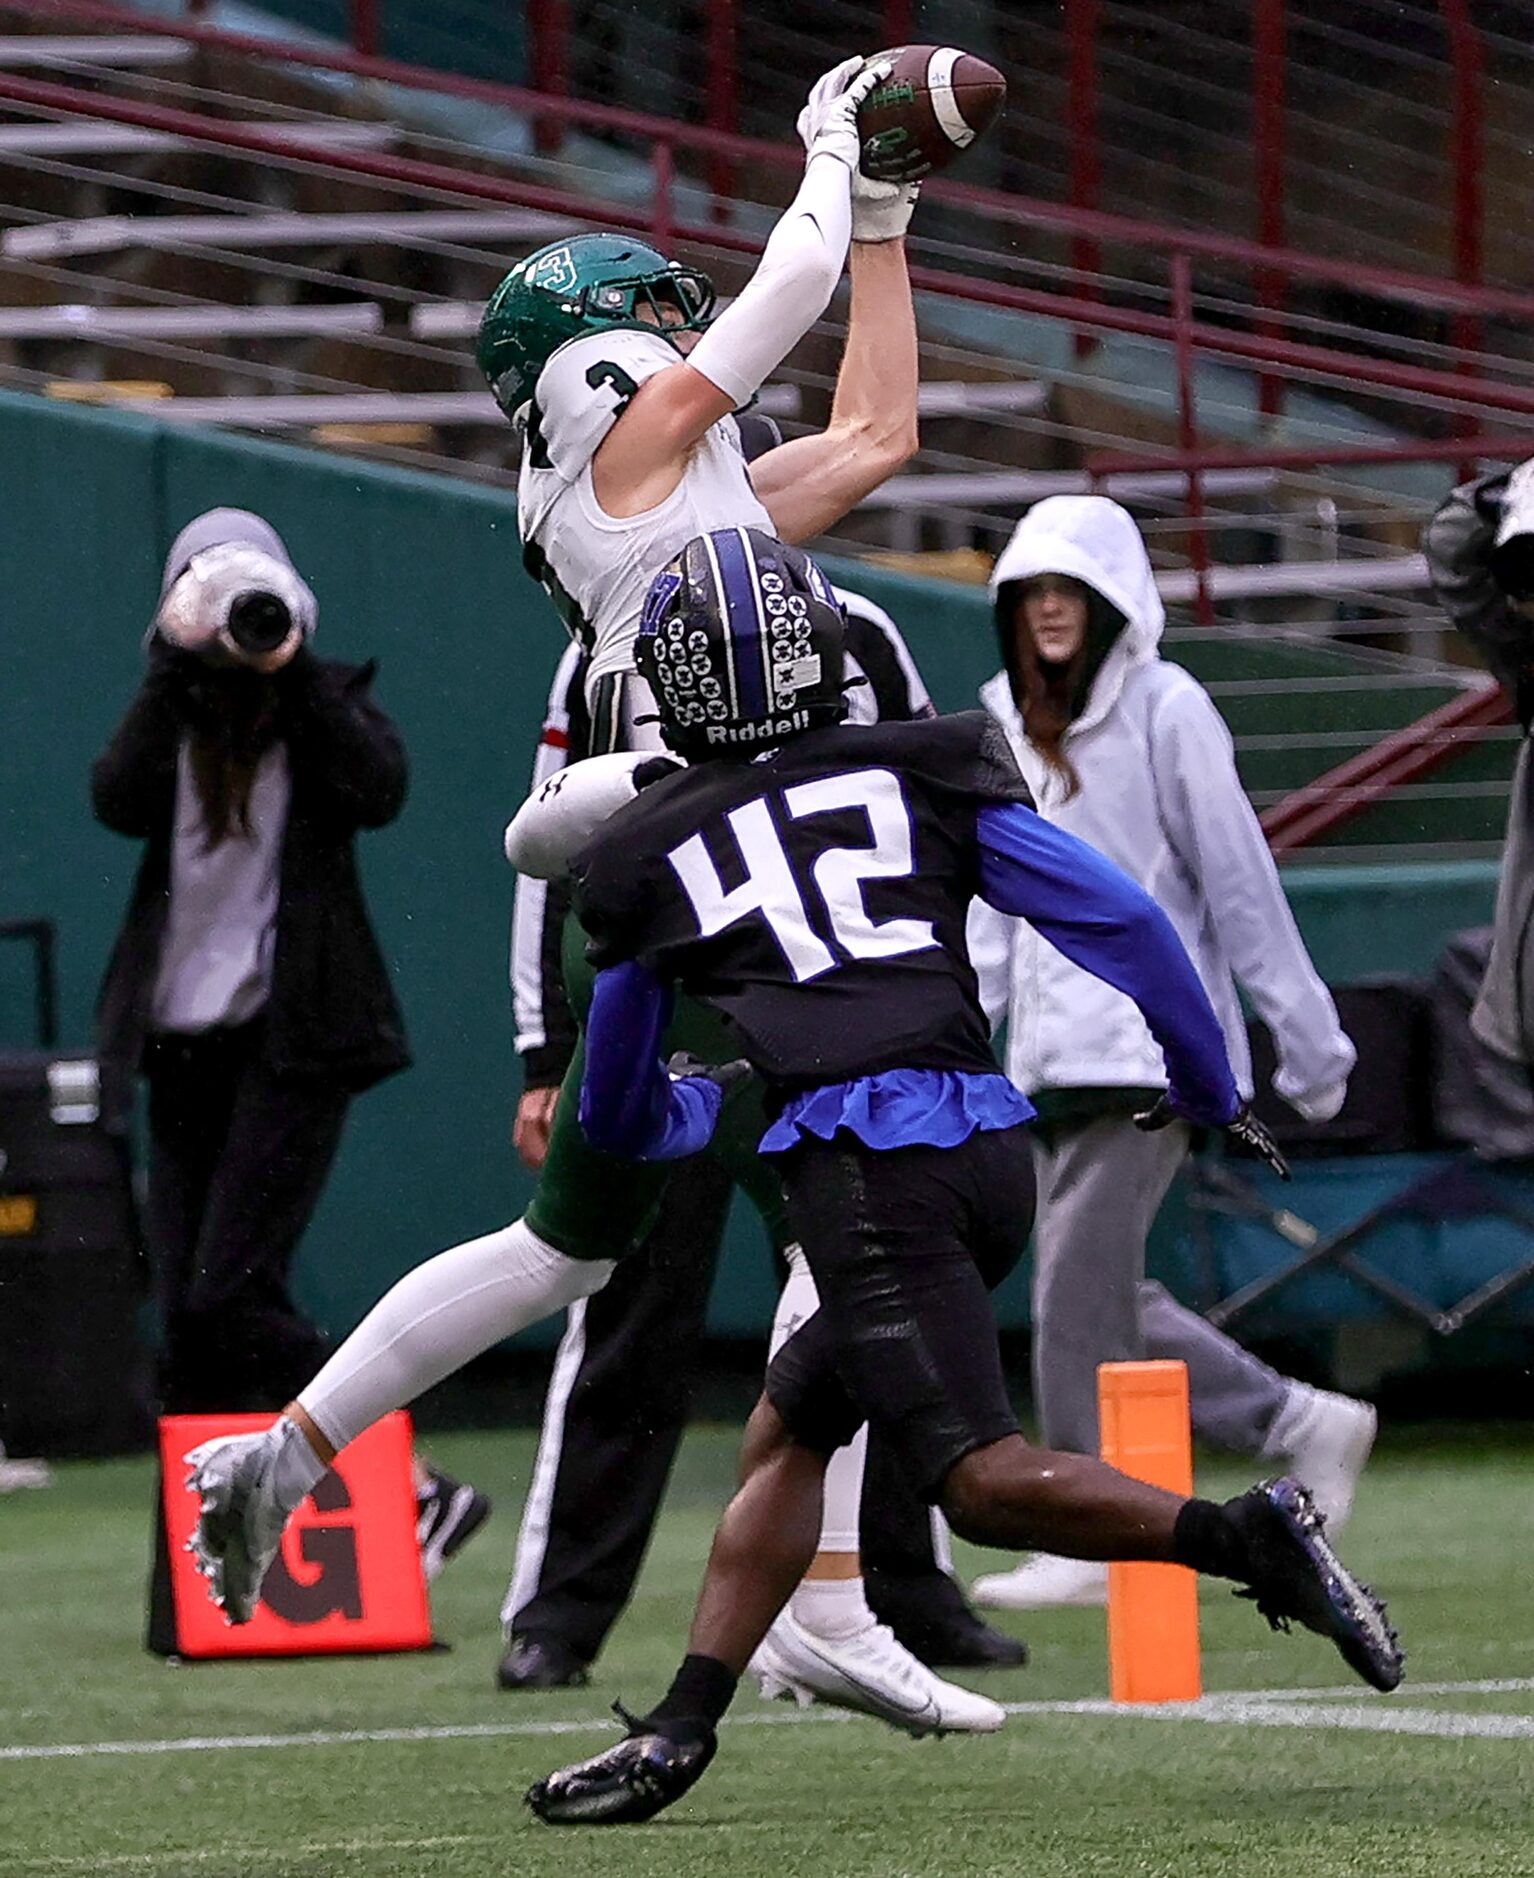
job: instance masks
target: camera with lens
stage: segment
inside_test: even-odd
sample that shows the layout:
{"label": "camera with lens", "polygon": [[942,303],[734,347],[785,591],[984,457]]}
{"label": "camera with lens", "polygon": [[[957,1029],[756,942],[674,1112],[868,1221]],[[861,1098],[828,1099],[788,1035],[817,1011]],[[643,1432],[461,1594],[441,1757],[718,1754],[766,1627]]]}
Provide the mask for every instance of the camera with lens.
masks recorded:
{"label": "camera with lens", "polygon": [[288,563],[252,545],[236,542],[216,545],[195,555],[164,595],[156,619],[157,632],[170,643],[214,665],[246,665],[265,672],[280,668],[313,631],[317,607],[312,592]]}
{"label": "camera with lens", "polygon": [[278,594],[258,589],[252,589],[236,595],[230,602],[225,629],[230,640],[241,650],[250,654],[261,655],[277,651],[293,630],[293,617],[286,603]]}

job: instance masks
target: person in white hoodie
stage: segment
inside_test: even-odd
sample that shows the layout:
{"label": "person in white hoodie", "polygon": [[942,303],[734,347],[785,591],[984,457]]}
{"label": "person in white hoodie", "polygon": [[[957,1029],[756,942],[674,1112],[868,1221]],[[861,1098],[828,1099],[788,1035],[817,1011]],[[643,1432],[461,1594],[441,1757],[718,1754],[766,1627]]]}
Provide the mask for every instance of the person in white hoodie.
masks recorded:
{"label": "person in white hoodie", "polygon": [[[1328,1119],[1340,1109],[1356,1055],[1302,944],[1265,839],[1236,772],[1231,736],[1208,694],[1187,671],[1159,656],[1164,613],[1142,537],[1126,510],[1100,495],[1043,499],[1021,520],[992,573],[991,594],[1004,665],[980,695],[1007,731],[1042,815],[1105,852],[1160,901],[1190,954],[1219,1017],[1243,1096],[1251,1096],[1251,1063],[1236,982],[1274,1034],[1278,1060],[1274,1089],[1307,1119]],[[1162,1057],[1132,1001],[1069,962],[1031,927],[976,904],[970,940],[992,1018],[1007,1015],[1007,1073],[1034,1103],[1038,1203],[1033,1290],[1035,1406],[1045,1446],[1094,1455],[1098,1450],[1096,1371],[1102,1361],[1177,1357],[1189,1366],[1194,1428],[1202,1438],[1282,1464],[1308,1481],[1335,1528],[1346,1517],[1376,1430],[1372,1407],[1282,1377],[1144,1276],[1146,1236],[1192,1138],[1183,1121],[1147,1130],[1134,1122],[1166,1089]],[[1106,1567],[1039,1553],[1013,1570],[980,1578],[973,1590],[982,1606],[1021,1609],[1104,1601]]]}

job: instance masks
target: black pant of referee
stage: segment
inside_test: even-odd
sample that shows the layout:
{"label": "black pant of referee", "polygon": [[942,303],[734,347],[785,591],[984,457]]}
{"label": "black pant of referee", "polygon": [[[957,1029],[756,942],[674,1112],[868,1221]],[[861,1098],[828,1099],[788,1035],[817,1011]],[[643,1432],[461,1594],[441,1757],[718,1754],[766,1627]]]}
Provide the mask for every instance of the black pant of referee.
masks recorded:
{"label": "black pant of referee", "polygon": [[[498,1680],[507,1688],[554,1687],[582,1681],[633,1591],[691,1406],[706,1313],[731,1195],[730,1176],[715,1156],[701,1155],[677,1164],[653,1229],[598,1293],[572,1307],[551,1377],[534,1475],[523,1513],[515,1566],[501,1614],[508,1641]],[[981,1623],[934,1555],[931,1509],[916,1497],[888,1445],[870,1437],[864,1480],[860,1532],[868,1604],[912,1652],[935,1667],[1013,1665],[1025,1655],[1021,1644]]]}

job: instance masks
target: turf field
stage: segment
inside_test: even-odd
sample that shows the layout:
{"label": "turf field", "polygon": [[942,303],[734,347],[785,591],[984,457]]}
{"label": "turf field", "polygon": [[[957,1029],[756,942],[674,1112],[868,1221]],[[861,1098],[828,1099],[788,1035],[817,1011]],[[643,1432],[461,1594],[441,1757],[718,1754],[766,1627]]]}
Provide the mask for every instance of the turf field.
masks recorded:
{"label": "turf field", "polygon": [[[1207,1700],[1190,1711],[1105,1713],[1102,1614],[1063,1612],[1027,1624],[1036,1664],[982,1685],[1018,1710],[996,1738],[910,1742],[870,1722],[741,1699],[713,1771],[690,1800],[652,1825],[625,1829],[549,1830],[525,1815],[518,1797],[530,1778],[599,1744],[612,1695],[640,1705],[659,1691],[678,1650],[710,1527],[732,1471],[733,1432],[702,1428],[690,1440],[639,1597],[586,1692],[511,1698],[492,1687],[498,1605],[532,1448],[529,1435],[439,1438],[434,1456],[500,1497],[497,1515],[437,1585],[437,1624],[453,1651],[429,1657],[164,1667],[137,1647],[151,1479],[144,1462],[67,1466],[56,1489],[0,1498],[0,1874],[144,1873],[191,1878],[340,1878],[347,1874],[681,1878],[929,1878],[936,1874],[1027,1874],[1027,1878],[1357,1878],[1511,1878],[1534,1870],[1534,1428],[1409,1434],[1387,1445],[1370,1475],[1346,1551],[1388,1593],[1411,1652],[1408,1683],[1394,1699],[1371,1696],[1314,1637],[1272,1637],[1250,1609],[1217,1589],[1204,1595]],[[1211,1466],[1200,1477],[1205,1492],[1234,1491],[1244,1476]]]}

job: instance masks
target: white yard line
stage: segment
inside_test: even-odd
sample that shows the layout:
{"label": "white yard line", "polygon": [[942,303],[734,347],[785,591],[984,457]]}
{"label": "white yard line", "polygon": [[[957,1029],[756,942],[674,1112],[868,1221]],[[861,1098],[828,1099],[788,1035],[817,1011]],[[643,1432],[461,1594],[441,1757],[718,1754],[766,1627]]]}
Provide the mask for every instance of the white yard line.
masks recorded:
{"label": "white yard line", "polygon": [[[156,1873],[179,1865],[193,1865],[214,1859],[227,1860],[231,1850],[227,1845],[176,1850],[165,1848],[142,1853],[70,1855],[60,1854],[39,1854],[25,1858],[13,1869],[43,1871],[87,1870],[92,1871],[146,1869]],[[459,1834],[387,1839],[357,1838],[319,1842],[306,1842],[282,1850],[283,1857],[322,1857],[340,1853],[376,1852],[400,1850],[423,1851],[488,1843],[494,1834]]]}
{"label": "white yard line", "polygon": [[[1192,1721],[1222,1725],[1288,1727],[1333,1727],[1355,1731],[1504,1739],[1534,1737],[1534,1715],[1480,1714],[1409,1707],[1354,1686],[1213,1694],[1196,1702],[1159,1705],[1119,1705],[1102,1698],[1005,1703],[1008,1713],[1016,1716],[1083,1715],[1157,1721]],[[582,1719],[169,1738],[148,1740],[0,1746],[0,1762],[126,1757],[201,1751],[244,1751],[384,1743],[543,1737],[600,1732],[604,1717]],[[1505,1678],[1411,1684],[1408,1692],[1415,1697],[1518,1693],[1534,1690],[1534,1678]],[[845,1711],[817,1706],[807,1711],[794,1708],[743,1714],[731,1719],[730,1727],[851,1720]]]}
{"label": "white yard line", "polygon": [[[0,1746],[0,1762],[166,1754],[190,1751],[246,1751],[378,1743],[512,1738],[600,1732],[607,1723],[603,1716],[579,1720],[447,1725],[271,1734],[186,1737],[154,1740]],[[852,1718],[846,1711],[818,1708],[804,1713],[795,1709],[734,1717],[732,1725],[772,1724],[805,1721],[844,1721]]]}
{"label": "white yard line", "polygon": [[1145,1718],[1166,1721],[1195,1721],[1225,1725],[1302,1728],[1335,1728],[1343,1730],[1451,1738],[1534,1739],[1534,1715],[1484,1714],[1405,1707],[1386,1701],[1374,1706],[1311,1703],[1227,1702],[1175,1704],[1144,1712]]}
{"label": "white yard line", "polygon": [[[1490,1678],[1471,1680],[1429,1682],[1412,1680],[1407,1685],[1408,1694],[1413,1697],[1448,1695],[1473,1695],[1534,1692],[1534,1676],[1517,1678]],[[1210,1700],[1282,1702],[1301,1702],[1349,1697],[1364,1701],[1376,1700],[1374,1693],[1359,1683],[1343,1687],[1300,1689],[1281,1689],[1254,1695],[1212,1696]]]}

